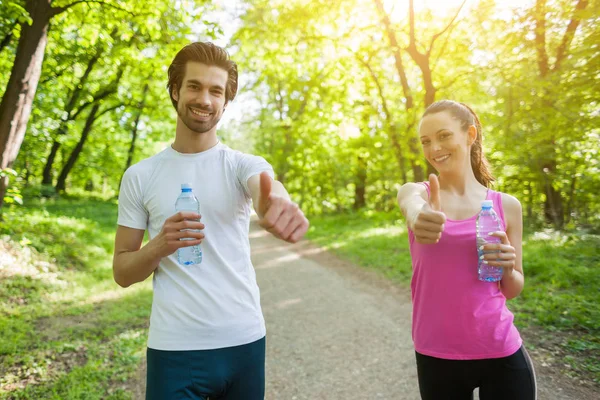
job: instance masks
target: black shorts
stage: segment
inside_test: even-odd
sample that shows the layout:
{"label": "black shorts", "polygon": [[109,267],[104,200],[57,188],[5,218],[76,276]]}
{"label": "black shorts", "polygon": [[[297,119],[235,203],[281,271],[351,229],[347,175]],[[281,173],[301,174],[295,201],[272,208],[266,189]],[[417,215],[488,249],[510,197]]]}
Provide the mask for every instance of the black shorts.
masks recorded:
{"label": "black shorts", "polygon": [[493,359],[471,360],[451,360],[432,357],[416,353],[417,368],[420,392],[422,400],[472,400],[475,387],[479,389],[479,396],[481,400],[536,400],[536,382],[534,370],[531,360],[525,349],[521,347],[516,353],[507,357]]}

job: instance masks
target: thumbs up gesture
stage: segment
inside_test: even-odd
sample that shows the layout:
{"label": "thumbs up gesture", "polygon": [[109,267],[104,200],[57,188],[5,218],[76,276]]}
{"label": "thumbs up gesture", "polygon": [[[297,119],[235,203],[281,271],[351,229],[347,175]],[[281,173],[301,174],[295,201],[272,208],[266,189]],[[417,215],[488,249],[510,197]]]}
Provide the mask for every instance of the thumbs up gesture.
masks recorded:
{"label": "thumbs up gesture", "polygon": [[278,238],[291,243],[295,243],[301,239],[308,229],[310,223],[296,204],[287,198],[272,192],[273,181],[267,172],[260,173],[260,190],[258,204],[259,225]]}
{"label": "thumbs up gesture", "polygon": [[414,217],[410,225],[413,232],[418,243],[427,244],[434,244],[438,242],[444,229],[444,225],[446,221],[446,216],[441,210],[440,190],[438,178],[432,173],[429,177],[430,195],[428,200]]}

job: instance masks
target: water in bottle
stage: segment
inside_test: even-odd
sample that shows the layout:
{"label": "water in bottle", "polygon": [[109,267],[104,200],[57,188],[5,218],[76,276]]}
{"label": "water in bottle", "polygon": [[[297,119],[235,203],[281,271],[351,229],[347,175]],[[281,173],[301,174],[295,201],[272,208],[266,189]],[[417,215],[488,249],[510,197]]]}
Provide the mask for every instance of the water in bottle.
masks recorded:
{"label": "water in bottle", "polygon": [[477,217],[476,224],[478,259],[478,279],[482,281],[491,282],[497,282],[502,278],[503,270],[502,268],[491,266],[483,263],[484,260],[480,258],[483,254],[494,253],[499,253],[499,250],[487,251],[480,250],[481,246],[487,243],[501,243],[501,239],[495,236],[490,236],[489,233],[502,231],[501,224],[499,219],[493,208],[493,200],[484,200],[482,203],[482,208]]}
{"label": "water in bottle", "polygon": [[[181,193],[177,199],[175,205],[176,212],[185,211],[199,213],[199,202],[193,193],[192,188],[189,184],[181,184]],[[189,265],[200,264],[202,261],[202,251],[200,245],[194,245],[196,246],[183,247],[177,250],[177,256],[178,262],[182,265]],[[183,238],[180,240],[194,240],[190,238]]]}

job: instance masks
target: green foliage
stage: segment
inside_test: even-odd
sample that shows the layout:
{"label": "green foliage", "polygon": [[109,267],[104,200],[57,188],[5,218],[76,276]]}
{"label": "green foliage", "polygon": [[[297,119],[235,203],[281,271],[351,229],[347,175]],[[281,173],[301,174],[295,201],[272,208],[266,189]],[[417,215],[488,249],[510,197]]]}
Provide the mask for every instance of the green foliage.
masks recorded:
{"label": "green foliage", "polygon": [[600,238],[594,235],[543,233],[538,232],[530,236],[524,243],[524,256],[528,290],[523,295],[516,304],[519,309],[528,312],[534,322],[539,323],[550,328],[581,330],[600,333],[600,294],[597,289],[600,285],[600,274],[595,270],[600,261]]}
{"label": "green foliage", "polygon": [[[12,204],[22,204],[23,200],[20,189],[16,187],[9,187],[6,194],[5,193],[4,202],[9,205]],[[17,176],[17,172],[11,168],[8,168],[0,170],[0,179],[13,177]]]}
{"label": "green foliage", "polygon": [[1,17],[5,21],[16,21],[19,23],[25,23],[29,25],[32,25],[32,20],[28,13],[23,6],[21,1],[17,2],[13,1],[4,1],[6,4]]}
{"label": "green foliage", "polygon": [[0,340],[0,399],[130,399],[127,382],[135,373],[141,359],[144,346],[152,295],[148,283],[126,291],[117,287],[112,278],[111,264],[116,216],[116,203],[88,199],[28,200],[23,207],[9,208],[5,214],[5,220],[0,226],[0,245],[6,256],[0,276],[0,331],[4,332]]}
{"label": "green foliage", "polygon": [[[115,196],[130,152],[134,163],[152,154],[156,149],[155,144],[171,139],[174,131],[174,113],[165,89],[167,79],[166,69],[177,51],[189,42],[192,35],[204,40],[212,38],[221,30],[210,19],[208,12],[213,6],[208,1],[198,0],[178,5],[173,2],[148,0],[141,2],[126,1],[110,5],[97,2],[76,5],[59,14],[52,20],[40,82],[38,87],[26,136],[14,168],[20,175],[14,183],[21,189],[31,184],[39,186],[45,168],[50,169],[50,182],[44,182],[53,187],[81,137],[84,126],[93,106],[99,104],[98,112],[90,133],[74,166],[67,176],[66,191],[78,188],[101,193],[103,197]],[[0,64],[11,61],[13,48],[9,46],[0,55]],[[134,129],[137,137],[135,147],[131,150]],[[50,163],[52,147],[56,150]],[[195,25],[202,17],[204,24]],[[54,6],[63,5],[58,1]]]}
{"label": "green foliage", "polygon": [[[547,1],[545,17],[545,46],[538,46],[535,31],[539,17],[532,3],[511,7],[489,0],[470,3],[455,17],[457,9],[448,6],[431,9],[417,4],[414,15],[415,31],[409,31],[407,4],[394,6],[382,1],[398,46],[409,91],[402,89],[396,55],[376,5],[380,0],[332,2],[317,0],[272,1],[256,0],[241,3],[234,11],[239,22],[228,47],[240,69],[240,100],[251,106],[221,131],[226,140],[234,134],[243,150],[258,152],[272,163],[279,178],[306,212],[313,214],[364,208],[381,211],[393,210],[396,184],[414,180],[419,168],[426,168],[416,137],[419,116],[423,113],[425,93],[423,67],[409,50],[413,34],[414,49],[423,54],[430,69],[436,99],[451,98],[470,103],[483,120],[486,151],[498,179],[496,188],[514,195],[522,201],[529,226],[600,230],[600,205],[595,194],[600,186],[599,133],[595,122],[598,105],[598,85],[594,84],[598,70],[600,29],[595,21],[600,10],[598,1],[591,1],[583,12],[574,13],[574,3],[564,0]],[[131,163],[151,155],[173,137],[175,119],[165,87],[166,69],[175,52],[194,37],[203,40],[219,37],[223,31],[207,12],[217,7],[200,0],[180,7],[168,2],[148,0],[140,2],[123,1],[112,7],[96,3],[73,6],[53,19],[41,78],[28,131],[14,169],[19,173],[16,188],[39,187],[43,170],[50,166],[52,187],[76,145],[92,105],[100,102],[99,116],[66,182],[66,191],[99,193],[104,198],[115,196],[136,134]],[[0,65],[10,65],[17,41],[13,40],[0,54]],[[8,28],[18,17],[14,6],[0,15]],[[545,73],[541,66],[539,48],[546,48],[549,65]],[[100,100],[99,95],[113,86],[120,70],[123,74],[114,92]],[[572,38],[565,36],[570,21],[578,22]],[[52,146],[58,149],[53,163],[49,162]],[[565,54],[558,65],[559,49]],[[18,37],[18,24],[12,31]],[[553,219],[552,208],[559,214]]]}
{"label": "green foliage", "polygon": [[[600,186],[598,130],[596,126],[599,91],[595,84],[600,50],[595,44],[600,36],[597,20],[600,4],[593,0],[583,12],[574,13],[574,3],[563,0],[548,1],[545,15],[536,15],[532,4],[509,8],[500,3],[484,0],[470,4],[454,19],[456,8],[416,8],[413,33],[409,29],[407,6],[383,4],[397,42],[410,93],[401,88],[398,64],[376,5],[379,1],[312,2],[300,1],[248,1],[241,25],[233,39],[236,59],[251,78],[247,88],[260,106],[245,115],[239,127],[254,139],[254,149],[272,162],[279,177],[293,193],[297,201],[310,213],[346,211],[362,206],[381,211],[392,209],[396,184],[415,179],[415,166],[424,166],[420,150],[414,143],[419,115],[423,112],[425,94],[423,64],[427,60],[436,99],[449,98],[469,103],[479,113],[484,126],[485,148],[499,182],[496,188],[515,195],[524,204],[529,225],[599,229],[600,205],[595,194]],[[538,46],[535,36],[536,18],[545,17],[545,46]],[[544,72],[538,64],[538,48],[547,48],[550,69]],[[578,28],[570,41],[566,35],[570,21],[576,21]],[[410,47],[412,34],[415,48],[423,57],[415,58]],[[409,93],[415,104],[405,107]]]}

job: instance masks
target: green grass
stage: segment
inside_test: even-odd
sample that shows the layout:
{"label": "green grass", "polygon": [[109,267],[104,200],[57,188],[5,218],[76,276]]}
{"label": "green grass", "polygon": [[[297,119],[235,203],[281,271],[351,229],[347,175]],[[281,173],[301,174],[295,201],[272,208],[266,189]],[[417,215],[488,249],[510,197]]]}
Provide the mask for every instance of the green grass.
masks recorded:
{"label": "green grass", "polygon": [[[522,294],[508,303],[509,307],[515,314],[515,322],[520,329],[535,331],[540,337],[527,337],[532,344],[557,346],[574,371],[590,376],[596,383],[600,382],[600,237],[573,233],[539,232],[529,232],[524,235],[523,255],[526,284]],[[409,285],[411,274],[411,262],[406,228],[399,212],[384,213],[364,212],[360,213],[311,218],[311,227],[307,236],[311,240],[362,266],[378,270],[386,276],[404,285]]]}
{"label": "green grass", "polygon": [[4,221],[0,222],[0,237],[5,253],[10,255],[0,265],[0,399],[129,399],[126,381],[134,375],[145,348],[147,325],[152,296],[149,282],[124,290],[113,282],[111,266],[117,207],[115,203],[88,199],[53,199],[45,202],[35,201],[26,202],[25,206],[4,210]]}
{"label": "green grass", "polygon": [[311,218],[311,227],[307,235],[310,240],[333,251],[351,261],[365,267],[379,270],[389,278],[399,282],[408,283],[412,274],[411,262],[405,226],[399,221],[400,215],[377,213],[350,214]]}

